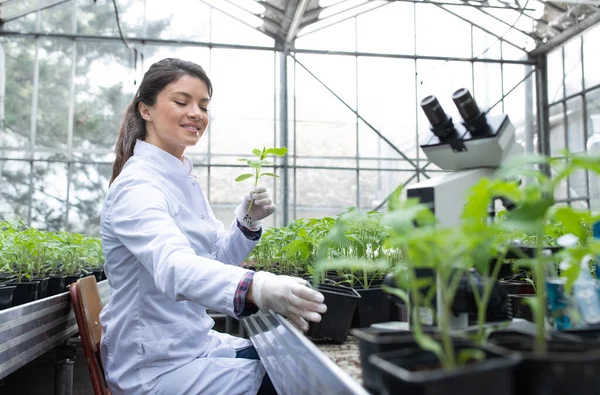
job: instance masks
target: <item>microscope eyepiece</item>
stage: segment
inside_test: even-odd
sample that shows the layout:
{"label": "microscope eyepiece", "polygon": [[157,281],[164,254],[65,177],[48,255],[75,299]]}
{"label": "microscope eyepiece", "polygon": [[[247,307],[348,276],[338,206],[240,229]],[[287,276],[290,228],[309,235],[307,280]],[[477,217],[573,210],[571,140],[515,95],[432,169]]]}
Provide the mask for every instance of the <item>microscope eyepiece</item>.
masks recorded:
{"label": "microscope eyepiece", "polygon": [[470,120],[476,117],[480,114],[480,110],[471,94],[467,88],[461,88],[453,93],[452,98],[462,118],[466,121]]}
{"label": "microscope eyepiece", "polygon": [[448,121],[448,117],[435,96],[431,95],[426,97],[422,100],[420,104],[432,127],[438,126]]}
{"label": "microscope eyepiece", "polygon": [[438,138],[443,139],[450,138],[455,135],[456,131],[451,118],[447,116],[436,97],[432,95],[430,95],[421,100],[420,104],[424,112],[430,123],[431,130]]}
{"label": "microscope eyepiece", "polygon": [[457,90],[453,93],[452,98],[463,120],[463,124],[473,136],[482,136],[489,133],[489,127],[487,122],[485,113],[480,110],[474,99],[468,89],[462,88]]}

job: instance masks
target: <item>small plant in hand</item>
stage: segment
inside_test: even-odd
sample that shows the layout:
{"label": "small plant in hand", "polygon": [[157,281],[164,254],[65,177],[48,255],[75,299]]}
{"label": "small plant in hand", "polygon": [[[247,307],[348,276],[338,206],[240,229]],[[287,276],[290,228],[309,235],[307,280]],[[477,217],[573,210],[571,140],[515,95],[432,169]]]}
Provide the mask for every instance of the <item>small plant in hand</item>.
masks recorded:
{"label": "small plant in hand", "polygon": [[[261,173],[261,168],[269,166],[274,166],[274,163],[266,160],[267,155],[274,155],[280,157],[287,155],[288,150],[286,147],[276,148],[266,148],[264,146],[262,150],[256,148],[251,151],[258,158],[254,159],[249,159],[241,158],[237,161],[246,162],[247,164],[254,173],[245,173],[238,176],[234,181],[239,182],[254,178],[254,188],[258,185],[259,178],[265,176],[277,178],[279,177],[277,174],[265,172]],[[253,200],[248,207],[247,213],[249,213],[252,207]]]}

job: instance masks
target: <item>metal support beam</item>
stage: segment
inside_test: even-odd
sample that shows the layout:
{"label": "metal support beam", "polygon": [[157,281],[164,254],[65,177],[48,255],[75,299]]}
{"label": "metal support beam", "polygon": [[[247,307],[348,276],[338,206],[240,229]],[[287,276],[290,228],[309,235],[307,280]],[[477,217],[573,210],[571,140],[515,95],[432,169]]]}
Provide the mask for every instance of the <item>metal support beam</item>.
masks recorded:
{"label": "metal support beam", "polygon": [[558,47],[590,27],[600,22],[600,11],[597,11],[593,14],[592,14],[581,21],[566,29],[560,34],[547,41],[546,43],[540,45],[530,52],[531,57],[545,54]]}
{"label": "metal support beam", "polygon": [[72,0],[55,0],[50,3],[40,7],[36,7],[17,14],[10,15],[0,18],[0,23],[4,23],[19,19],[26,16],[39,11],[51,8],[64,3],[71,1]]}
{"label": "metal support beam", "polygon": [[464,6],[474,8],[483,9],[481,8],[499,9],[519,11],[535,11],[535,9],[531,8],[512,7],[507,5],[505,6],[487,4],[487,2],[483,2],[480,4],[475,4],[466,2],[462,3],[456,3],[436,1],[424,0],[386,0],[392,2],[397,2],[420,3],[420,4],[427,3],[441,5]]}
{"label": "metal support beam", "polygon": [[[279,70],[280,76],[280,134],[280,138],[281,146],[287,147],[289,144],[288,99],[288,72],[287,63],[288,53],[286,49],[279,52],[280,64]],[[281,179],[282,183],[281,204],[280,212],[282,213],[282,226],[287,226],[289,219],[289,166],[288,157],[286,154],[282,159],[282,175]]]}
{"label": "metal support beam", "polygon": [[285,41],[285,45],[288,45],[294,41],[300,25],[300,23],[308,5],[309,0],[300,0],[297,6],[293,17],[287,32]]}
{"label": "metal support beam", "polygon": [[[536,70],[537,109],[538,139],[538,153],[545,155],[550,155],[550,138],[548,98],[548,80],[547,59],[546,55],[539,55]],[[550,176],[550,169],[546,165],[543,169],[546,174]]]}

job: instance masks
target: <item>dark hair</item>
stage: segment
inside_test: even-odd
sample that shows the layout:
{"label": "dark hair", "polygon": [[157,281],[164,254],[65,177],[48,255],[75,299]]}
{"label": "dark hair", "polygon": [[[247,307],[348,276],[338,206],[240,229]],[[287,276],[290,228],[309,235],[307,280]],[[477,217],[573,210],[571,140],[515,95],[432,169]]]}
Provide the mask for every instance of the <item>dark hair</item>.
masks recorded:
{"label": "dark hair", "polygon": [[116,158],[113,164],[112,176],[109,185],[116,179],[127,161],[133,154],[136,140],[146,140],[146,124],[139,111],[139,102],[151,106],[155,104],[158,94],[168,85],[187,75],[200,79],[206,83],[209,95],[212,96],[212,83],[202,67],[192,62],[174,58],[166,58],[151,65],[149,69],[145,74],[143,79],[133,100],[128,107],[121,125],[115,149]]}

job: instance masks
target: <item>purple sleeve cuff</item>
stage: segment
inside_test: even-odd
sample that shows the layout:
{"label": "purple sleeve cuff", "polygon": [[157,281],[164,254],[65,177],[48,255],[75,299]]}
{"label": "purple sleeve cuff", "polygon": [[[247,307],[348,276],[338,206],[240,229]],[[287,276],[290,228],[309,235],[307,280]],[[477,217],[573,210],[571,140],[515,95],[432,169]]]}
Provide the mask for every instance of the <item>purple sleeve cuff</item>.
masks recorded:
{"label": "purple sleeve cuff", "polygon": [[257,308],[248,308],[247,310],[245,304],[246,300],[246,296],[254,277],[254,272],[249,272],[244,275],[239,283],[234,296],[234,312],[238,317],[242,315],[252,314],[258,310]]}
{"label": "purple sleeve cuff", "polygon": [[253,241],[257,241],[261,238],[262,234],[262,228],[257,231],[253,231],[245,227],[238,221],[237,222],[236,220],[238,229],[244,234],[246,238]]}

